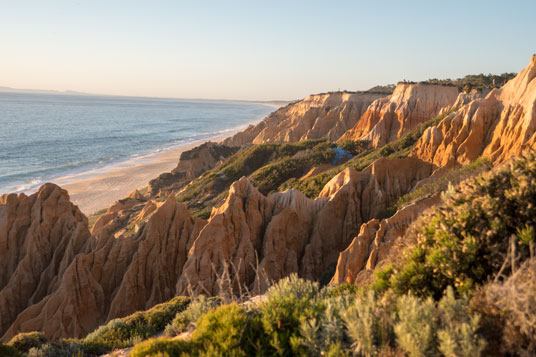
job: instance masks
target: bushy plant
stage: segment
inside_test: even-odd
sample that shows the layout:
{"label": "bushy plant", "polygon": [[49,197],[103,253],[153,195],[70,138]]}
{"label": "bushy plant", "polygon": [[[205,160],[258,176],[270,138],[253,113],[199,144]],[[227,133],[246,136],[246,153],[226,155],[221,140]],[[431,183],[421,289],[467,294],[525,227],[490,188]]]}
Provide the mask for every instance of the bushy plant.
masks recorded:
{"label": "bushy plant", "polygon": [[277,355],[292,355],[292,344],[296,347],[300,345],[299,338],[300,334],[299,332],[302,321],[316,317],[319,311],[320,307],[315,298],[320,291],[317,283],[298,278],[296,274],[291,274],[289,277],[282,279],[276,284],[270,287],[266,293],[267,297],[265,302],[262,307],[262,323],[265,331],[270,337],[270,344]]}
{"label": "bushy plant", "polygon": [[199,318],[209,310],[217,305],[217,302],[214,298],[210,299],[203,295],[201,295],[191,302],[185,310],[176,314],[175,318],[166,326],[165,331],[166,336],[172,337],[177,335],[186,330],[190,324],[195,324]]}
{"label": "bushy plant", "polygon": [[240,349],[241,337],[246,327],[247,317],[246,311],[235,303],[224,305],[214,310],[210,310],[199,318],[196,329],[192,336],[192,340],[196,342],[200,347],[210,355],[232,355],[237,356],[242,355],[246,355],[244,351]]}
{"label": "bushy plant", "polygon": [[315,317],[302,321],[300,325],[300,337],[293,341],[295,351],[302,347],[307,355],[325,355],[342,349],[346,346],[344,326],[342,314],[353,301],[353,297],[344,296],[340,297],[324,298],[322,302],[323,308]]}
{"label": "bushy plant", "polygon": [[397,306],[398,312],[398,321],[394,327],[398,345],[404,349],[410,357],[420,357],[434,355],[436,340],[437,321],[435,305],[434,301],[430,297],[423,301],[412,295],[404,295],[399,298]]}
{"label": "bushy plant", "polygon": [[[530,245],[524,244],[525,234],[519,232],[520,227],[536,226],[536,187],[533,183],[536,178],[536,161],[533,154],[528,157],[515,161],[505,169],[467,181],[452,196],[447,198],[445,204],[423,220],[417,234],[417,243],[406,263],[399,268],[395,268],[390,279],[390,285],[400,294],[409,290],[422,295],[432,295],[438,300],[447,286],[454,286],[459,294],[473,289],[501,270],[505,262],[505,254],[512,250],[517,260],[523,261],[530,256]],[[510,268],[516,268],[513,263]]]}
{"label": "bushy plant", "polygon": [[438,304],[438,308],[441,319],[440,328],[437,333],[439,342],[439,351],[446,357],[469,356],[480,356],[486,345],[485,340],[479,336],[477,332],[479,328],[480,316],[475,313],[471,314],[468,308],[468,298],[466,295],[456,300],[452,287],[448,287],[447,291]]}
{"label": "bushy plant", "polygon": [[48,340],[43,333],[39,332],[29,332],[25,333],[20,333],[13,337],[7,344],[11,346],[18,350],[19,352],[24,353],[28,352],[32,348],[38,348],[42,345],[48,342]]}
{"label": "bushy plant", "polygon": [[337,147],[338,147],[345,150],[355,156],[363,152],[369,148],[370,146],[370,142],[365,140],[342,140],[344,141],[337,142]]}
{"label": "bushy plant", "polygon": [[157,356],[168,357],[181,357],[192,356],[192,352],[196,350],[195,346],[192,342],[180,340],[172,340],[164,338],[159,338],[155,339],[153,338],[135,345],[128,356],[135,357]]}
{"label": "bushy plant", "polygon": [[39,347],[35,347],[29,350],[26,357],[64,357],[83,356],[84,354],[82,346],[75,341],[65,340],[67,341],[60,341],[45,343]]}
{"label": "bushy plant", "polygon": [[81,342],[84,346],[84,349],[87,353],[100,354],[108,352],[116,348],[122,348],[131,346],[141,339],[152,336],[159,332],[164,330],[166,326],[178,313],[182,311],[188,306],[190,299],[185,297],[175,297],[169,301],[155,306],[147,311],[140,311],[121,319],[115,319],[100,327],[85,337]]}
{"label": "bushy plant", "polygon": [[379,300],[373,291],[369,290],[365,297],[361,297],[356,299],[354,304],[350,305],[348,309],[343,314],[343,316],[348,335],[352,343],[352,348],[354,353],[366,356],[374,356],[385,346],[391,343],[393,332],[392,322],[390,316],[393,312],[387,307],[393,303],[386,303],[389,297],[385,296],[383,301]]}

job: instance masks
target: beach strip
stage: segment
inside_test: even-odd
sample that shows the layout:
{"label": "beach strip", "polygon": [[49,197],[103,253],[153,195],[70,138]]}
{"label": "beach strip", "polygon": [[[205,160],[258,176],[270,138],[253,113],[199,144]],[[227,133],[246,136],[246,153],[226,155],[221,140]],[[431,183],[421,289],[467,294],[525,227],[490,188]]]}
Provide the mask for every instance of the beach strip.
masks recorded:
{"label": "beach strip", "polygon": [[226,133],[207,139],[195,141],[176,148],[145,156],[142,161],[138,158],[133,158],[130,166],[128,161],[121,163],[121,167],[115,168],[109,168],[103,172],[88,176],[79,179],[67,176],[53,180],[54,183],[67,190],[72,202],[79,207],[84,214],[89,215],[108,207],[117,200],[124,198],[136,189],[141,189],[147,186],[149,181],[157,177],[162,173],[169,172],[176,167],[182,152],[189,150],[208,141],[218,142],[233,134],[226,131]]}

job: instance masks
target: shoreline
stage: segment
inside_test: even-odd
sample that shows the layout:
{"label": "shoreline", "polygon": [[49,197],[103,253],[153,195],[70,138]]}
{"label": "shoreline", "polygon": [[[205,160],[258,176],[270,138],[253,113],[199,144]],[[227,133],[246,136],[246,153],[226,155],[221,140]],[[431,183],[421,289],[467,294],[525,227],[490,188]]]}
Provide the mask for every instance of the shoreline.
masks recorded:
{"label": "shoreline", "polygon": [[[157,177],[162,173],[169,172],[177,166],[181,153],[208,141],[219,142],[244,129],[238,128],[230,132],[223,133],[209,138],[196,140],[174,148],[165,149],[161,152],[151,154],[122,162],[120,167],[109,169],[100,169],[104,172],[93,174],[86,172],[79,174],[87,177],[73,179],[73,175],[60,177],[51,181],[67,191],[72,203],[78,206],[83,213],[88,216],[108,207],[119,199],[123,199],[136,189],[141,189],[147,186],[149,181]],[[128,161],[133,161],[129,166]]]}

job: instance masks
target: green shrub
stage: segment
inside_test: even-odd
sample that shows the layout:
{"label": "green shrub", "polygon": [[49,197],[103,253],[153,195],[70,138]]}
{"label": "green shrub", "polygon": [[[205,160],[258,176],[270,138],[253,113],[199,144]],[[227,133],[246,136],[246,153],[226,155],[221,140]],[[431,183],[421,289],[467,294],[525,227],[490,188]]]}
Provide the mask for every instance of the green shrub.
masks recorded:
{"label": "green shrub", "polygon": [[9,345],[8,345],[1,343],[0,344],[0,356],[11,357],[19,357],[20,355],[19,351],[15,348]]}
{"label": "green shrub", "polygon": [[270,287],[266,294],[266,302],[261,306],[262,314],[262,322],[265,333],[270,337],[270,344],[276,355],[292,355],[293,351],[292,345],[296,348],[300,345],[299,341],[300,335],[300,325],[304,320],[313,318],[318,315],[320,308],[318,302],[315,298],[319,292],[319,287],[317,283],[298,278],[296,274],[291,274],[289,277],[282,279],[276,284]]}
{"label": "green shrub", "polygon": [[202,348],[208,355],[233,356],[247,355],[244,351],[240,349],[241,338],[247,325],[247,315],[244,309],[233,303],[228,305],[224,305],[214,310],[209,311],[200,317],[197,324],[197,328],[192,335],[192,340]]}
{"label": "green shrub", "polygon": [[81,342],[83,344],[85,352],[95,354],[102,354],[110,351],[116,348],[123,348],[131,346],[140,340],[154,335],[164,330],[166,326],[177,314],[185,309],[189,303],[189,298],[183,297],[176,297],[169,301],[156,305],[152,308],[146,311],[140,311],[128,316],[124,318],[111,320],[105,325],[101,326],[84,338]]}
{"label": "green shrub", "polygon": [[217,301],[213,298],[209,299],[202,295],[201,295],[190,303],[187,308],[183,311],[176,314],[175,318],[166,326],[165,331],[165,335],[171,337],[175,336],[185,331],[187,327],[191,324],[195,324],[200,317],[205,313],[217,305]]}
{"label": "green shrub", "polygon": [[392,303],[386,304],[387,300],[381,301],[377,298],[373,291],[369,290],[365,297],[356,299],[354,304],[350,305],[343,314],[344,321],[347,331],[348,336],[352,344],[352,349],[357,355],[372,356],[376,355],[384,346],[388,346],[391,342],[393,338],[393,328],[390,316],[392,313],[388,307]]}
{"label": "green shrub", "polygon": [[48,342],[48,340],[43,333],[39,332],[30,332],[26,333],[20,333],[15,336],[10,340],[8,344],[18,350],[19,352],[24,353],[28,352],[32,348],[38,348],[42,345]]}
{"label": "green shrub", "polygon": [[345,335],[343,319],[341,315],[353,301],[352,297],[345,296],[343,297],[336,297],[323,299],[323,309],[318,313],[316,317],[302,321],[300,325],[300,337],[294,340],[293,350],[299,350],[299,347],[303,347],[305,355],[324,355],[341,350],[346,344],[344,339]]}
{"label": "green shrub", "polygon": [[196,345],[191,342],[178,339],[174,340],[163,338],[154,339],[153,338],[137,344],[134,346],[129,355],[131,357],[161,356],[164,357],[180,357],[191,356],[196,349]]}
{"label": "green shrub", "polygon": [[413,248],[408,260],[392,274],[389,283],[397,293],[402,294],[410,290],[420,295],[432,295],[438,300],[444,291],[448,286],[454,286],[459,294],[471,290],[499,272],[505,261],[503,254],[515,247],[516,259],[523,261],[530,256],[530,245],[525,244],[526,235],[518,230],[531,226],[536,226],[536,187],[533,183],[536,179],[536,162],[533,154],[527,158],[518,160],[499,172],[467,181],[457,191],[445,200],[445,204],[423,220],[417,232],[417,245]]}
{"label": "green shrub", "polygon": [[394,150],[390,145],[386,145],[382,147],[379,152],[380,155],[386,157],[384,156],[388,156],[395,152],[395,148]]}
{"label": "green shrub", "polygon": [[471,314],[468,308],[468,299],[466,295],[459,299],[456,299],[452,287],[448,287],[446,293],[440,301],[438,307],[441,318],[441,327],[438,331],[439,350],[445,357],[468,356],[480,356],[486,345],[485,341],[477,333],[480,321],[480,316],[475,313]]}
{"label": "green shrub", "polygon": [[410,357],[416,357],[429,356],[434,354],[435,350],[437,323],[435,304],[431,297],[421,302],[417,297],[410,295],[404,295],[399,298],[397,306],[398,310],[398,321],[394,327],[395,332],[399,346],[407,352]]}
{"label": "green shrub", "polygon": [[343,284],[332,285],[328,285],[324,288],[327,299],[328,298],[343,296],[351,295],[355,295],[359,290],[358,286],[354,284],[350,283],[341,283]]}
{"label": "green shrub", "polygon": [[46,343],[39,347],[35,347],[29,350],[27,357],[64,357],[83,356],[84,354],[82,346],[75,341],[71,340],[64,340],[66,341],[61,341]]}
{"label": "green shrub", "polygon": [[365,151],[366,150],[370,147],[370,142],[365,140],[346,140],[338,142],[337,143],[337,147],[341,148],[355,156]]}

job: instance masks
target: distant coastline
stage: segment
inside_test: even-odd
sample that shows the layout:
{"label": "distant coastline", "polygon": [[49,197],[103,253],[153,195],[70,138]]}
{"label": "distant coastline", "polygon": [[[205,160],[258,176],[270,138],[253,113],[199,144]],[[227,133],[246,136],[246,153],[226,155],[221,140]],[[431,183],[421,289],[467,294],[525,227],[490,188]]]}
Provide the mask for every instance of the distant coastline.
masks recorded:
{"label": "distant coastline", "polygon": [[150,99],[177,100],[202,101],[233,102],[239,102],[257,104],[261,104],[279,108],[280,107],[295,101],[296,100],[250,100],[228,99],[218,99],[196,98],[168,97],[138,96],[120,95],[96,93],[91,93],[69,90],[59,91],[61,90],[33,89],[23,89],[4,86],[0,86],[0,93],[15,93],[38,94],[67,95],[94,96],[130,98]]}

